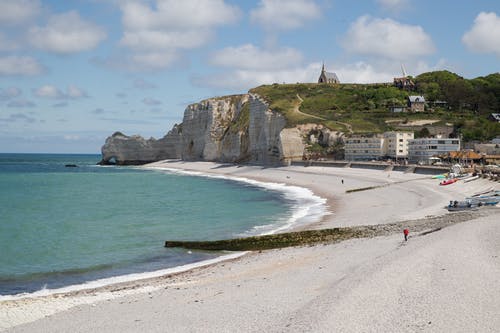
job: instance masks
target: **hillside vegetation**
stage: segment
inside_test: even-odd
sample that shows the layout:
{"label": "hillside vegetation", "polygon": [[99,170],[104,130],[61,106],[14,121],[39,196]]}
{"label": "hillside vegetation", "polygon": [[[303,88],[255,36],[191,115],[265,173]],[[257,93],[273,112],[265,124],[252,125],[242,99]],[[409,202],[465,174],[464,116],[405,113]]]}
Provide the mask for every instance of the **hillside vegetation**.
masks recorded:
{"label": "hillside vegetation", "polygon": [[[411,92],[399,89],[389,84],[277,84],[260,86],[251,90],[264,98],[269,103],[270,108],[283,114],[287,120],[287,126],[292,127],[298,124],[309,123],[320,123],[331,129],[358,134],[380,133],[398,129],[400,125],[420,120],[430,120],[434,123],[428,126],[454,126],[453,135],[461,135],[464,140],[489,140],[500,135],[500,124],[487,120],[491,113],[500,112],[500,73],[468,80],[448,71],[440,71],[421,74],[414,79],[416,90]],[[428,107],[425,113],[393,113],[389,111],[389,106],[405,106],[409,95],[424,95],[429,102],[438,101],[445,101],[449,104],[444,107]]]}

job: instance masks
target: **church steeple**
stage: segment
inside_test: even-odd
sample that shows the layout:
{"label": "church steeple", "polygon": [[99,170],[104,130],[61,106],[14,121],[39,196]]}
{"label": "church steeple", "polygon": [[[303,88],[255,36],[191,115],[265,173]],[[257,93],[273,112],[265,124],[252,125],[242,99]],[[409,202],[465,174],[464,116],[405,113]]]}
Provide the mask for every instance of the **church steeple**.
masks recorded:
{"label": "church steeple", "polygon": [[336,84],[340,83],[340,82],[336,74],[334,73],[327,72],[326,73],[324,61],[322,64],[322,68],[320,76],[318,80],[318,83],[336,83]]}

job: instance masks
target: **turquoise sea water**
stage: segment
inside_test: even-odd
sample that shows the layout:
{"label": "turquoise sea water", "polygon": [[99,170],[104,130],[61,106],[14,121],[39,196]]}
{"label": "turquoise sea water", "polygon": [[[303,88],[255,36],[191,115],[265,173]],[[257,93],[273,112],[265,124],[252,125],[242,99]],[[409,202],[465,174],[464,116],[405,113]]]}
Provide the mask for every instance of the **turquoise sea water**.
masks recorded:
{"label": "turquoise sea water", "polygon": [[[66,155],[0,154],[0,295],[11,295],[34,292],[43,289],[54,289],[127,274],[149,272],[214,258],[221,254],[163,248],[164,240],[211,240],[267,232],[298,220],[296,215],[304,215],[302,206],[307,204],[299,194],[291,194],[275,188],[232,180],[145,170],[129,167],[102,167],[94,165],[101,159],[99,155]],[[79,167],[64,167],[74,163]]]}

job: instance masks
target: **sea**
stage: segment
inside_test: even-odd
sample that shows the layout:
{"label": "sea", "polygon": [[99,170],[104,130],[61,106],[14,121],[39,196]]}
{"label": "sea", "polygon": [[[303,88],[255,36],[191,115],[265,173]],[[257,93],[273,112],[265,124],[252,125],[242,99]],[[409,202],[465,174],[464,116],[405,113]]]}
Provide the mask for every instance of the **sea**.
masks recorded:
{"label": "sea", "polygon": [[234,253],[198,251],[164,247],[165,240],[213,240],[273,233],[318,220],[326,213],[324,200],[306,189],[282,184],[257,182],[249,179],[232,178],[171,170],[152,170],[136,167],[114,166],[98,166],[101,155],[59,154],[0,154],[0,300],[33,296],[97,287],[114,283],[161,275],[239,255]]}

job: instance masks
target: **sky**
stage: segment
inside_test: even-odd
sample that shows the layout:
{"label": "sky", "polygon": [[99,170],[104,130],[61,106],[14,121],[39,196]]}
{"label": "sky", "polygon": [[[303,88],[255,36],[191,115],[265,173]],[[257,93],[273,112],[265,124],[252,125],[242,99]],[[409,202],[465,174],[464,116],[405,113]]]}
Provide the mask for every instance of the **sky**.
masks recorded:
{"label": "sky", "polygon": [[488,0],[203,0],[0,0],[0,153],[99,153],[106,138],[116,131],[161,139],[176,123],[181,123],[185,106],[210,97],[242,93],[261,84],[306,82],[317,82],[323,62],[328,71],[335,72],[343,83],[392,82],[393,77],[401,76],[401,65],[413,76],[432,70],[450,70],[468,79],[500,72],[500,0]]}

